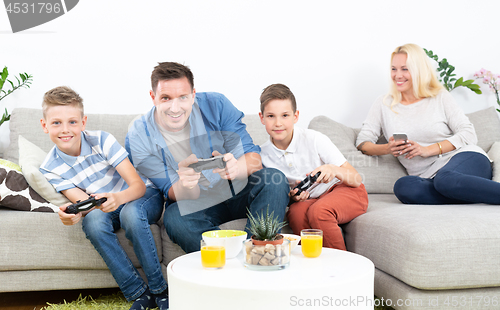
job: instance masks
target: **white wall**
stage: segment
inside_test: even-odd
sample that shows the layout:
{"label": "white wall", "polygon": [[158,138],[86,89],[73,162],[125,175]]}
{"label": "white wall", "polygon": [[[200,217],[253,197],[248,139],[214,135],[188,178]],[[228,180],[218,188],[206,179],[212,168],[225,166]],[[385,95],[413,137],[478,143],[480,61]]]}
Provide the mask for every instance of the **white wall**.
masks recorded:
{"label": "white wall", "polygon": [[[0,66],[7,65],[11,73],[28,72],[34,76],[32,88],[20,90],[0,102],[0,112],[6,105],[10,111],[15,107],[40,107],[44,92],[58,85],[70,85],[83,96],[87,113],[139,113],[148,110],[152,105],[149,95],[151,71],[158,61],[176,61],[188,65],[194,73],[196,91],[215,91],[223,93],[241,110],[248,114],[258,112],[260,93],[265,86],[278,82],[287,84],[296,95],[301,116],[298,126],[305,127],[314,116],[322,114],[347,125],[359,127],[376,97],[386,92],[389,84],[389,56],[396,46],[411,42],[430,49],[456,66],[457,75],[469,78],[482,67],[500,74],[498,27],[500,2],[495,0],[397,1],[372,0],[342,1],[235,0],[225,1],[165,1],[157,0],[145,1],[127,0],[115,1],[81,0],[75,8],[62,17],[32,29],[12,34],[5,10],[0,7]],[[470,112],[497,104],[494,95],[484,88],[485,94],[477,95],[464,88],[451,92],[464,110]]]}

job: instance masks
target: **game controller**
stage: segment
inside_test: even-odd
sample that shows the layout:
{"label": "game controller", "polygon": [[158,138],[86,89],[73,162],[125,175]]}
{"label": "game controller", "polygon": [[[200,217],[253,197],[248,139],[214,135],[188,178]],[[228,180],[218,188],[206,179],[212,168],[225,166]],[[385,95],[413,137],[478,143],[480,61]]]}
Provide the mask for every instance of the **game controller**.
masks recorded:
{"label": "game controller", "polygon": [[68,206],[65,211],[68,214],[76,214],[80,212],[87,211],[91,209],[95,206],[99,206],[106,201],[108,199],[104,197],[96,200],[95,197],[92,197],[88,199],[83,201],[77,201],[77,202],[73,204]]}
{"label": "game controller", "polygon": [[309,175],[297,185],[294,189],[298,189],[297,194],[296,192],[295,196],[299,195],[304,191],[310,188],[315,182],[320,175],[322,171],[318,171],[314,176]]}
{"label": "game controller", "polygon": [[192,164],[188,166],[196,171],[194,172],[200,172],[204,170],[215,169],[213,168],[218,168],[222,169],[226,167],[226,163],[223,159],[223,155],[219,155],[208,159],[198,159],[198,162]]}

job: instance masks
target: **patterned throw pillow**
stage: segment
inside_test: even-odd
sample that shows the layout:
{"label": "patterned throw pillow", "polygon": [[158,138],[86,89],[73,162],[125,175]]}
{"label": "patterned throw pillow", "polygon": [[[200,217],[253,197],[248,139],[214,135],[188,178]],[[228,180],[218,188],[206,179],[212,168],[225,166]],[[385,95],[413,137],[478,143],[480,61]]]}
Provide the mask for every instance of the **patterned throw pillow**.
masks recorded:
{"label": "patterned throw pillow", "polygon": [[23,211],[52,212],[58,212],[59,208],[56,206],[48,202],[44,199],[29,186],[26,180],[21,172],[17,170],[15,164],[4,160],[0,161],[0,206],[6,207],[12,209]]}

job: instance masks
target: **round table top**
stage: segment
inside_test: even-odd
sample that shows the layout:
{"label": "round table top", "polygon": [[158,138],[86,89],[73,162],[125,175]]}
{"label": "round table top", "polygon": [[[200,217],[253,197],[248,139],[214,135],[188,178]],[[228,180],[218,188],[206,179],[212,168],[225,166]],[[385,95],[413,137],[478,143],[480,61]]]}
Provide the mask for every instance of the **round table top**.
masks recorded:
{"label": "round table top", "polygon": [[166,270],[172,276],[191,283],[201,285],[207,285],[214,287],[251,290],[253,288],[260,290],[270,289],[275,290],[284,290],[319,287],[329,287],[357,281],[374,271],[374,264],[367,258],[357,254],[345,251],[327,248],[323,248],[321,256],[314,258],[307,258],[302,255],[300,246],[296,246],[291,253],[290,264],[286,269],[267,271],[251,270],[243,265],[243,251],[238,257],[226,260],[226,265],[221,269],[204,269],[201,265],[201,255],[199,251],[179,257],[170,262]]}

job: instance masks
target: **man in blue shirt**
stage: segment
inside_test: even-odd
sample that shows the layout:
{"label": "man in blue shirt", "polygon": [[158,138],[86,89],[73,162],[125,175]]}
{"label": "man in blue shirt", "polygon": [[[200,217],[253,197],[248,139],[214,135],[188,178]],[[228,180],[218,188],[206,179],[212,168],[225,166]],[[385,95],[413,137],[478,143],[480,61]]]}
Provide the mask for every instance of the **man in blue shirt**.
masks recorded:
{"label": "man in blue shirt", "polygon": [[[164,62],[155,67],[151,75],[152,89],[150,93],[154,106],[148,113],[135,121],[128,133],[125,145],[134,166],[162,191],[168,203],[164,216],[164,223],[169,237],[185,251],[189,253],[200,249],[201,234],[206,231],[218,229],[220,224],[236,219],[247,217],[247,208],[255,216],[268,208],[282,220],[289,200],[288,194],[289,188],[286,178],[279,170],[262,168],[259,146],[255,146],[242,121],[244,114],[235,108],[224,95],[217,93],[195,93],[193,75],[189,68],[178,63]],[[222,154],[226,167],[197,172],[188,166],[201,159],[205,159]],[[245,230],[249,233],[248,222]]]}

